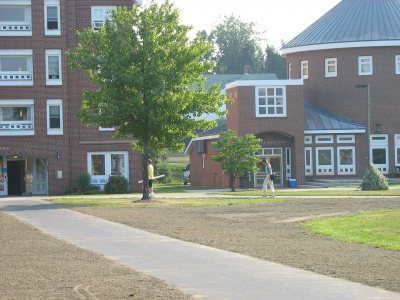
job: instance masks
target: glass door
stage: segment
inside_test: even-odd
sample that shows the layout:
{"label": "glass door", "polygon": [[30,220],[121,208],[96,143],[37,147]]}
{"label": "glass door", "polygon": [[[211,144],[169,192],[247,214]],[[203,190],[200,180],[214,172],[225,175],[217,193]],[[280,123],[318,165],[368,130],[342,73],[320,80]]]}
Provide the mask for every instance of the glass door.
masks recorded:
{"label": "glass door", "polygon": [[7,177],[6,158],[2,156],[0,156],[0,196],[3,196],[8,195]]}

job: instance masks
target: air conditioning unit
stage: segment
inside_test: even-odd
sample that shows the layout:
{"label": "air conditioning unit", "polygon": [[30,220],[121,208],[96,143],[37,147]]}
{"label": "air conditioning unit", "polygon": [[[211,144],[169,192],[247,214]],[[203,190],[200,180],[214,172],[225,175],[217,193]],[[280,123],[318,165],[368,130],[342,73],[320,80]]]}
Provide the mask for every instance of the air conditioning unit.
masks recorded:
{"label": "air conditioning unit", "polygon": [[98,30],[99,30],[102,25],[103,27],[103,21],[94,21],[93,24],[93,29],[97,31]]}

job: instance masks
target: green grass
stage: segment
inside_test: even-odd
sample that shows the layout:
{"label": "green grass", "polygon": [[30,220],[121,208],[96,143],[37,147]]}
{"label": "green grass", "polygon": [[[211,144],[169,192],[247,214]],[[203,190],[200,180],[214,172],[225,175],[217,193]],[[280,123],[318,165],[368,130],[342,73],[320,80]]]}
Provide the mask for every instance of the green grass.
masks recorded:
{"label": "green grass", "polygon": [[181,198],[155,198],[155,202],[149,203],[131,202],[139,200],[137,196],[131,198],[125,195],[120,195],[114,198],[103,196],[74,196],[48,197],[44,199],[52,203],[68,207],[83,207],[87,206],[96,207],[121,208],[138,207],[211,207],[215,206],[246,205],[259,205],[267,203],[287,202],[292,200],[285,198],[188,198],[179,199]]}
{"label": "green grass", "polygon": [[353,215],[322,219],[316,219],[305,223],[303,226],[309,229],[313,232],[322,235],[327,236],[333,239],[346,242],[366,244],[383,249],[400,251],[400,210],[382,210],[378,211],[373,211],[363,212]]}
{"label": "green grass", "polygon": [[[324,188],[326,189],[310,190],[305,189],[301,190],[300,189],[296,190],[276,190],[276,195],[279,196],[289,196],[287,197],[294,196],[400,196],[400,189],[391,189],[384,191],[368,191],[346,190],[337,190],[330,188]],[[260,189],[256,190],[252,190],[240,191],[234,193],[230,192],[221,192],[217,194],[244,196],[261,196],[264,192]]]}

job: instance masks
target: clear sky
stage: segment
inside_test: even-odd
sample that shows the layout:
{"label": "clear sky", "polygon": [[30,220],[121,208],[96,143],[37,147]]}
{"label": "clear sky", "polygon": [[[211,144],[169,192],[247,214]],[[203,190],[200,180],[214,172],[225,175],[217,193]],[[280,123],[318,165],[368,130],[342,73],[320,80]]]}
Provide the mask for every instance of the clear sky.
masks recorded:
{"label": "clear sky", "polygon": [[[194,33],[200,30],[206,30],[208,33],[212,27],[220,22],[224,16],[228,16],[233,15],[240,18],[243,22],[256,22],[258,31],[263,33],[261,38],[265,38],[267,43],[274,46],[279,49],[281,45],[281,40],[288,42],[338,3],[341,0],[248,0],[244,1],[234,0],[170,0],[176,7],[180,9],[182,23],[192,26]],[[147,0],[144,0],[145,5]]]}

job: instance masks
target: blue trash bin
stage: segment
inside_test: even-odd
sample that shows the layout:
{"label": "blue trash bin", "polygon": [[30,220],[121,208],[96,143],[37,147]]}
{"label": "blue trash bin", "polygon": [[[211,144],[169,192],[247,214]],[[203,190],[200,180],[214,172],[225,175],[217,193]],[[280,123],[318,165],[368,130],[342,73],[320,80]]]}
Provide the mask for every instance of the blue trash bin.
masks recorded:
{"label": "blue trash bin", "polygon": [[294,188],[298,187],[297,186],[297,180],[295,179],[288,179],[288,186]]}

